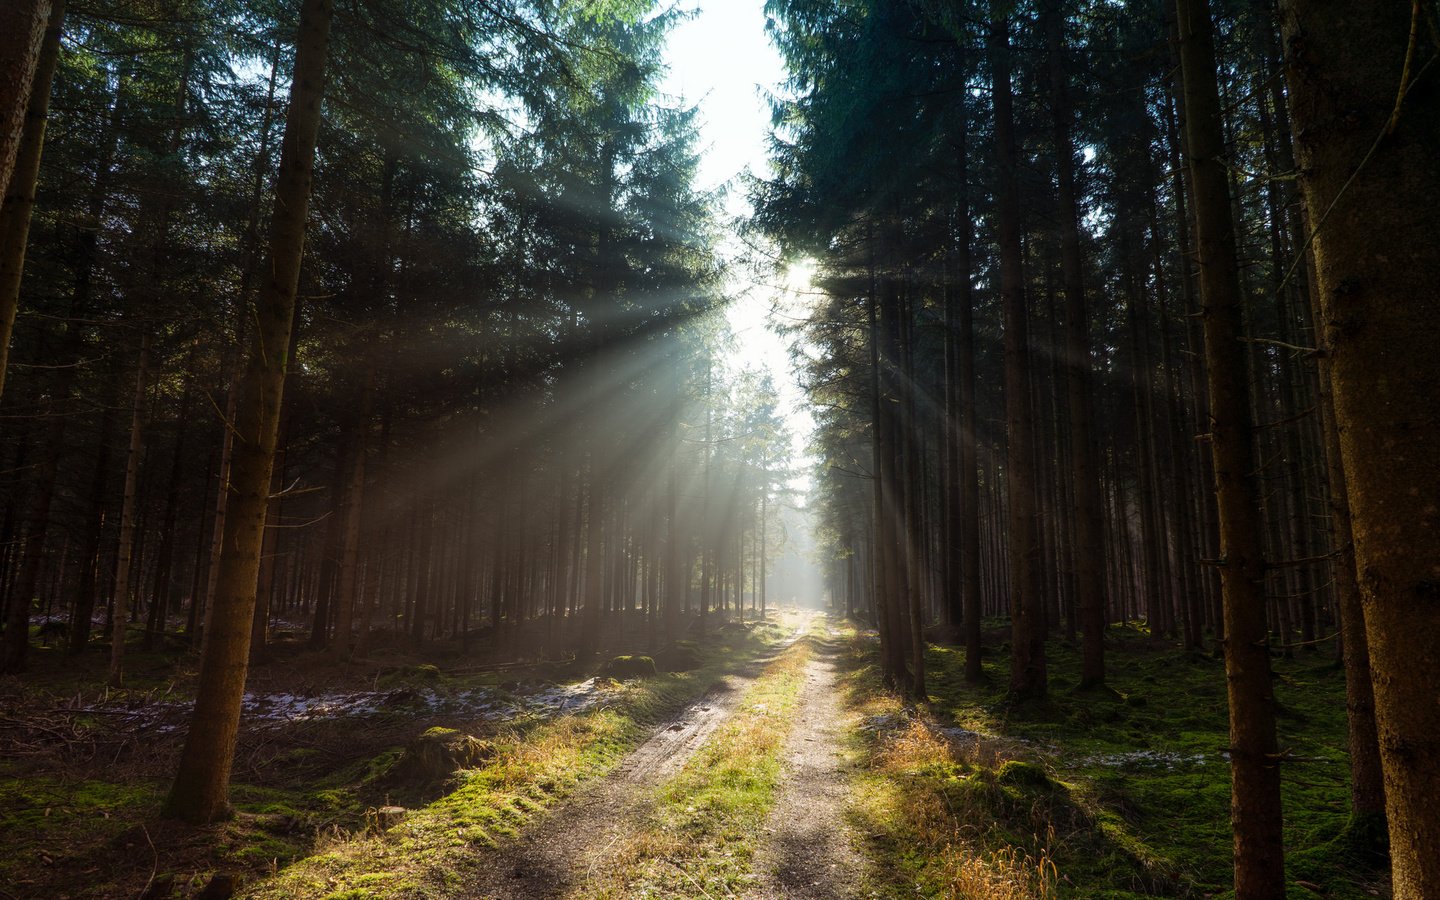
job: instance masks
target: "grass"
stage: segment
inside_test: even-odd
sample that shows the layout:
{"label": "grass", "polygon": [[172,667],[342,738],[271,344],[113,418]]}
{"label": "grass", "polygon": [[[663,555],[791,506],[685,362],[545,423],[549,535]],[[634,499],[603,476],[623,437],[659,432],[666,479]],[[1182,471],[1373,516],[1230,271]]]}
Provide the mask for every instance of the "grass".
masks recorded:
{"label": "grass", "polygon": [[[202,887],[216,872],[238,874],[246,895],[262,897],[418,897],[446,893],[457,877],[452,863],[515,832],[525,821],[583,781],[605,774],[658,722],[710,687],[720,676],[767,652],[788,630],[770,622],[746,634],[696,648],[697,669],[607,686],[605,702],[576,715],[521,720],[482,735],[494,743],[496,754],[480,768],[459,773],[442,795],[392,786],[386,775],[407,740],[432,725],[476,725],[437,720],[422,707],[398,707],[367,719],[320,720],[241,738],[231,798],[238,815],[219,825],[196,829],[157,819],[180,736],[142,747],[104,716],[95,721],[62,712],[70,697],[96,691],[84,668],[39,652],[34,673],[4,686],[3,705],[31,722],[52,723],[65,733],[24,732],[25,752],[0,761],[0,879],[24,896],[135,896],[149,881],[166,888],[156,895]],[[137,655],[130,695],[186,697],[188,655]],[[395,671],[385,687],[424,682],[445,691],[526,676],[525,671],[452,678],[422,664]],[[258,675],[283,685],[323,683],[333,670],[300,660]],[[411,809],[404,823],[382,836],[373,833],[374,807],[397,801]],[[98,652],[81,660],[99,662]]]}
{"label": "grass", "polygon": [[734,712],[697,751],[678,774],[657,788],[651,819],[608,855],[610,868],[579,896],[598,898],[734,896],[755,879],[751,870],[757,835],[761,834],[781,782],[782,750],[793,724],[806,666],[814,650],[811,638],[795,643],[763,671]]}
{"label": "grass", "polygon": [[[1168,647],[1154,649],[1138,629],[1116,627],[1109,633],[1109,690],[1078,693],[1079,650],[1053,640],[1050,645],[1051,695],[1046,701],[1014,707],[1005,702],[1008,660],[1002,648],[985,659],[986,682],[972,686],[963,681],[963,652],[935,646],[928,653],[931,700],[923,714],[907,708],[881,688],[870,644],[855,644],[848,683],[850,702],[874,725],[859,738],[866,763],[859,777],[855,814],[861,829],[874,836],[872,849],[896,875],[887,888],[895,894],[977,898],[1046,897],[1227,897],[1230,889],[1229,767],[1223,753],[1228,733],[1223,666],[1217,659]],[[1309,653],[1275,663],[1281,745],[1290,752],[1283,779],[1291,897],[1360,898],[1384,893],[1378,861],[1337,851],[1349,816],[1343,674],[1326,655]]]}
{"label": "grass", "polygon": [[247,895],[258,898],[333,897],[422,897],[443,895],[460,889],[463,870],[474,863],[474,853],[513,835],[537,813],[572,791],[581,782],[607,774],[649,733],[650,727],[705,691],[720,676],[760,654],[785,632],[773,624],[757,630],[741,642],[706,650],[704,666],[692,672],[665,674],[615,687],[612,702],[588,712],[560,718],[494,737],[495,756],[481,768],[462,773],[454,791],[410,812],[403,823],[380,835],[362,825],[320,836],[311,855],[276,873]]}

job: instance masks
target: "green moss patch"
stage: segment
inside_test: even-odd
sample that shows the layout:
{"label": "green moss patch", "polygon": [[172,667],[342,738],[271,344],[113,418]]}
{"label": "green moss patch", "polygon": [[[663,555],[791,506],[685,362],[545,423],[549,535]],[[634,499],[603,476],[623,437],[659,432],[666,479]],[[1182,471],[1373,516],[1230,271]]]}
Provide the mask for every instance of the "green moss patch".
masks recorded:
{"label": "green moss patch", "polygon": [[619,679],[651,677],[655,675],[657,671],[655,659],[649,656],[620,655],[613,658],[603,667],[602,674],[608,677]]}

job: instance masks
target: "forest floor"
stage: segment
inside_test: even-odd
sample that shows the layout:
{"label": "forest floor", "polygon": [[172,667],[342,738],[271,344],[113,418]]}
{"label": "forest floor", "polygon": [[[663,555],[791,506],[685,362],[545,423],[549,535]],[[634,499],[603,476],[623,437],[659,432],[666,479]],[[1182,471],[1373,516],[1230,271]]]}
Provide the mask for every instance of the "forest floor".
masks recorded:
{"label": "forest floor", "polygon": [[[101,654],[81,665],[42,652],[32,675],[0,685],[0,897],[66,897],[445,898],[868,898],[1225,897],[1229,875],[1228,777],[1223,667],[1207,654],[1183,651],[1130,625],[1111,629],[1109,689],[1077,693],[1078,648],[1052,640],[1050,699],[1016,708],[1005,699],[1006,631],[987,627],[984,682],[963,682],[963,653],[936,644],[929,649],[930,703],[906,705],[879,683],[873,637],[818,614],[790,611],[758,624],[714,624],[706,641],[661,643],[641,628],[613,629],[603,656],[651,651],[673,671],[618,681],[561,662],[495,666],[496,656],[431,645],[422,656],[396,651],[381,664],[339,671],[322,656],[284,645],[253,673],[236,765],[233,820],[201,829],[156,817],[183,731],[195,659],[187,653],[136,655],[132,688],[119,692],[93,688],[104,677]],[[1283,747],[1291,898],[1388,897],[1383,861],[1348,843],[1343,676],[1330,656],[1312,651],[1275,662]],[[396,779],[408,742],[436,726],[483,738],[484,760],[437,783]],[[405,808],[398,825],[378,811],[391,804]]]}
{"label": "forest floor", "polygon": [[547,898],[741,896],[756,898],[850,897],[864,870],[848,829],[842,717],[837,690],[837,660],[841,644],[823,621],[811,616],[776,653],[730,676],[659,728],[610,775],[478,863],[478,876],[464,888],[465,896],[514,900]]}
{"label": "forest floor", "polygon": [[[886,895],[988,898],[1223,898],[1232,896],[1228,723],[1223,662],[1208,653],[1183,650],[1133,624],[1112,626],[1107,635],[1107,688],[1079,692],[1079,646],[1058,639],[1048,642],[1050,690],[1046,700],[1016,706],[1008,700],[1008,626],[986,622],[984,676],[978,685],[964,682],[964,650],[932,644],[927,655],[929,703],[923,709],[901,703],[881,685],[873,647],[856,643],[845,663],[848,704],[859,714],[860,771],[854,777],[854,823],[870,839],[864,847],[887,877]],[[1331,652],[1307,646],[1290,658],[1273,658],[1280,736],[1289,899],[1389,897],[1388,860],[1354,840],[1348,829],[1349,781],[1343,672]]]}
{"label": "forest floor", "polygon": [[[611,624],[603,634],[603,655],[653,653],[663,670],[654,677],[616,680],[570,662],[540,659],[565,640],[542,624],[461,645],[435,641],[417,649],[398,636],[379,634],[364,663],[343,667],[305,647],[303,634],[283,634],[249,678],[231,790],[236,816],[216,826],[195,829],[157,817],[182,742],[195,682],[197,657],[183,646],[130,654],[126,689],[105,689],[105,647],[72,658],[55,648],[36,648],[30,672],[0,683],[0,897],[151,897],[224,896],[227,890],[280,897],[337,895],[372,896],[454,894],[453,868],[518,831],[534,814],[614,768],[660,724],[727,677],[796,638],[803,621],[791,612],[743,626],[714,617],[708,641],[663,641],[641,621]],[[408,743],[436,726],[483,738],[490,758],[480,772],[463,772],[443,783],[419,784],[393,776]],[[395,803],[409,808],[403,848],[378,832],[377,810]],[[413,862],[402,869],[385,861],[391,850]],[[695,621],[679,623],[693,637]]]}

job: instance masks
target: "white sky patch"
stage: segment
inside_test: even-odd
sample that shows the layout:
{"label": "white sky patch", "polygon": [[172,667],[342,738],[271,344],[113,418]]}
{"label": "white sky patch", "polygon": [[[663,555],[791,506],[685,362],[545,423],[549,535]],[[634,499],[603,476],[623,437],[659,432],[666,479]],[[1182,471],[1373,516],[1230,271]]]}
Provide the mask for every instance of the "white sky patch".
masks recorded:
{"label": "white sky patch", "polygon": [[[731,219],[742,220],[752,212],[739,177],[747,171],[763,177],[770,173],[767,151],[770,111],[764,95],[777,90],[787,75],[782,61],[765,32],[764,0],[701,0],[697,15],[672,31],[664,57],[669,70],[661,89],[687,105],[700,105],[700,189],[709,191],[730,185],[723,210]],[[794,266],[781,283],[752,282],[745,267],[737,263],[747,249],[734,233],[729,233],[718,248],[737,274],[729,289],[736,298],[726,310],[737,344],[727,365],[733,372],[748,368],[770,370],[781,396],[783,412],[794,434],[796,461],[803,465],[814,424],[790,359],[786,341],[768,327],[782,316],[793,315],[798,302],[809,289],[814,267]]]}

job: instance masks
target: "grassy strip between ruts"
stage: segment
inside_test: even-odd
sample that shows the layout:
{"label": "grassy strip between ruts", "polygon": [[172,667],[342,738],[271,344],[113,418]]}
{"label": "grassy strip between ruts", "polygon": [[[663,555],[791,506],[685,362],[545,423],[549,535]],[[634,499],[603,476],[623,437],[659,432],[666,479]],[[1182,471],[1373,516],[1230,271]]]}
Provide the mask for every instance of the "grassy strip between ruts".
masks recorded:
{"label": "grassy strip between ruts", "polygon": [[409,814],[404,822],[382,834],[367,829],[319,835],[312,854],[253,886],[246,896],[261,898],[323,897],[329,900],[375,897],[437,897],[464,891],[465,869],[475,863],[475,850],[493,846],[500,838],[512,835],[536,812],[569,793],[580,782],[607,774],[649,733],[652,726],[704,692],[716,679],[762,654],[789,630],[767,624],[725,648],[707,652],[706,664],[696,671],[631,682],[618,689],[613,704],[581,714],[565,716],[495,740],[495,756],[481,768],[461,773],[456,790]]}
{"label": "grassy strip between ruts", "polygon": [[792,728],[815,635],[811,633],[770,664],[745,694],[739,706],[676,775],[657,789],[653,814],[637,833],[621,840],[607,854],[603,870],[576,894],[585,898],[694,897],[732,896],[755,880],[751,867],[757,842],[776,797],[781,778],[785,740]]}

